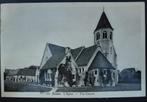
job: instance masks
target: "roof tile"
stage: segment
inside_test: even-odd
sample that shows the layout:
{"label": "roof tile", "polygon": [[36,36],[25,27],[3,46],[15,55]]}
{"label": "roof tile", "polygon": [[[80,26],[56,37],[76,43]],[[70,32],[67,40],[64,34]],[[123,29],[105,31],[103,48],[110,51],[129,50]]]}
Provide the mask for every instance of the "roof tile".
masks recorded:
{"label": "roof tile", "polygon": [[76,62],[78,65],[79,66],[86,66],[90,60],[97,48],[97,46],[95,45],[93,46],[91,46],[87,48],[83,49],[82,53],[80,55],[77,59]]}
{"label": "roof tile", "polygon": [[114,69],[114,67],[112,65],[103,54],[99,51],[98,51],[95,57],[88,70],[97,69],[97,68],[100,69],[104,68],[109,69]]}
{"label": "roof tile", "polygon": [[113,31],[113,29],[104,11],[101,16],[97,26],[94,32],[97,30],[101,29],[102,28],[111,28]]}

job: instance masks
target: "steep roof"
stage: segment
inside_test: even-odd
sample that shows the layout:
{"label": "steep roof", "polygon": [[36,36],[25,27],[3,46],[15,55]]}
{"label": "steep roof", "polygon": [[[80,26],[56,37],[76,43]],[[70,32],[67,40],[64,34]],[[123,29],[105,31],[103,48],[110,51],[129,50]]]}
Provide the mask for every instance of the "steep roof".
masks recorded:
{"label": "steep roof", "polygon": [[95,30],[94,29],[94,33],[95,31],[100,29],[103,28],[111,28],[113,31],[113,29],[104,11],[103,12],[101,16],[97,26]]}
{"label": "steep roof", "polygon": [[100,69],[104,68],[109,69],[114,69],[114,67],[112,65],[103,54],[99,51],[98,52],[95,57],[90,66],[88,70],[97,69],[97,68]]}
{"label": "steep roof", "polygon": [[81,52],[84,48],[83,46],[81,47],[79,47],[71,50],[71,53],[74,59],[76,59]]}
{"label": "steep roof", "polygon": [[50,47],[51,53],[54,55],[58,55],[56,54],[60,55],[58,54],[62,55],[60,54],[64,55],[65,53],[65,47],[64,47],[57,45],[49,43],[48,42],[49,49]]}
{"label": "steep roof", "polygon": [[82,52],[78,58],[77,58],[76,62],[78,66],[86,66],[90,60],[97,48],[97,47],[98,46],[94,45],[87,48],[84,48]]}
{"label": "steep roof", "polygon": [[52,56],[43,67],[42,69],[45,69],[56,68],[59,63],[61,62],[64,57],[63,55],[59,56]]}
{"label": "steep roof", "polygon": [[59,46],[54,44],[48,43],[48,45],[51,51],[52,55],[52,56],[46,63],[42,68],[43,69],[56,68],[59,63],[61,62],[65,55],[65,47]]}
{"label": "steep roof", "polygon": [[18,75],[31,76],[35,76],[36,74],[36,72],[37,68],[26,68],[22,69],[19,69],[18,73],[16,74]]}

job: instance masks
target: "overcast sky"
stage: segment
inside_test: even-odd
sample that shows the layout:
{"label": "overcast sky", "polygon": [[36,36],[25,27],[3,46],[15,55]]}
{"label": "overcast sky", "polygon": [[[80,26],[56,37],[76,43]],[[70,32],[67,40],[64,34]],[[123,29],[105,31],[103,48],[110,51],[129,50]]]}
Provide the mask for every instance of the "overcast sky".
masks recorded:
{"label": "overcast sky", "polygon": [[45,3],[41,4],[38,3],[34,4],[6,4],[1,6],[1,60],[2,68],[21,68],[26,67],[32,65],[40,65],[41,59],[47,42],[67,47],[68,46],[74,48],[85,45],[86,47],[90,46],[94,44],[94,37],[93,32],[97,24],[102,13],[104,7],[105,12],[111,24],[114,29],[113,35],[114,39],[114,44],[118,58],[118,69],[122,70],[121,69],[130,67],[134,67],[138,69],[142,69],[142,63],[144,56],[144,34],[145,36],[144,29],[144,7],[143,3],[83,3],[65,3],[67,4],[59,3],[51,3],[49,4]]}

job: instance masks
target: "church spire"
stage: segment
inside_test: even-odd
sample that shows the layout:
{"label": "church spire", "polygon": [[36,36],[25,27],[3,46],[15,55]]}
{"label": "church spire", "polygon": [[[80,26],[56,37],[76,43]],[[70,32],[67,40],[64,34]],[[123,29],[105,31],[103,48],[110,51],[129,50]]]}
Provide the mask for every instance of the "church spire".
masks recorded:
{"label": "church spire", "polygon": [[94,32],[102,28],[109,28],[113,30],[113,29],[105,13],[104,8],[103,6],[103,11],[97,26],[95,30],[94,31]]}

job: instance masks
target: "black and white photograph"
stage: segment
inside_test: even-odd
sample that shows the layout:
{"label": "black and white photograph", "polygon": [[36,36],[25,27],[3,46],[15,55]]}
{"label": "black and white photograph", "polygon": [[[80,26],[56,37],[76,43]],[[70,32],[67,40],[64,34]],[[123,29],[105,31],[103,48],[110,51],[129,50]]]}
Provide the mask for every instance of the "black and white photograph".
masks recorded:
{"label": "black and white photograph", "polygon": [[117,97],[140,97],[145,96],[146,85],[145,58],[145,4],[142,2],[121,2],[117,3],[113,2],[101,3],[96,3],[88,2],[82,3],[78,2],[74,3],[70,2],[71,3],[37,3],[1,4],[1,89],[2,97],[19,97],[62,98],[94,98]]}

